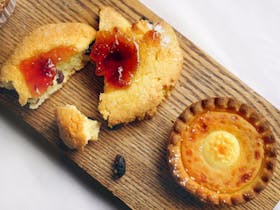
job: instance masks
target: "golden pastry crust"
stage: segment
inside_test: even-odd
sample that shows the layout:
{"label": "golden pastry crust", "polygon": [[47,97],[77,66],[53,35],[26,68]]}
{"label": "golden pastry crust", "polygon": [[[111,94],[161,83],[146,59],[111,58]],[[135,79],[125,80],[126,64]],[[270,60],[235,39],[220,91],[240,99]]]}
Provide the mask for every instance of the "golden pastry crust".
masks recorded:
{"label": "golden pastry crust", "polygon": [[55,113],[56,117],[57,124],[59,129],[59,136],[70,149],[78,149],[82,148],[87,144],[89,140],[97,140],[100,127],[100,123],[96,121],[92,120],[89,119],[80,112],[75,106],[71,105],[65,105],[67,106],[62,106],[57,108]]}
{"label": "golden pastry crust", "polygon": [[115,10],[113,8],[104,6],[106,7],[100,7],[99,18],[100,22],[99,23],[99,30],[104,30],[109,31],[113,29],[111,28],[117,27],[125,30],[131,27],[131,24],[121,15]]}
{"label": "golden pastry crust", "polygon": [[176,121],[169,137],[168,154],[168,160],[171,172],[177,182],[185,189],[200,198],[201,200],[210,202],[217,205],[236,205],[252,199],[263,190],[272,176],[275,165],[276,157],[276,143],[272,132],[266,120],[251,108],[244,104],[230,98],[210,98],[193,104],[187,108],[183,112]]}
{"label": "golden pastry crust", "polygon": [[[59,23],[57,24],[49,24],[38,28],[33,31],[27,36],[21,42],[3,66],[0,72],[0,86],[16,90],[19,96],[19,103],[23,106],[28,103],[30,99],[34,99],[30,91],[22,73],[19,68],[20,63],[24,60],[32,57],[37,56],[41,53],[47,52],[57,47],[64,46],[69,46],[74,47],[77,51],[77,56],[79,53],[81,54],[86,50],[95,37],[95,30],[90,26],[86,24],[82,23]],[[82,60],[83,56],[81,55],[73,66],[74,69],[68,70],[70,71],[69,76],[76,70],[80,70],[86,63]]]}
{"label": "golden pastry crust", "polygon": [[113,88],[105,82],[104,93],[101,93],[99,106],[98,108],[104,119],[108,120],[109,127],[122,123],[127,123],[137,119],[141,120],[146,117],[150,117],[154,115],[159,104],[169,95],[171,90],[174,86],[179,77],[182,68],[183,56],[175,33],[171,27],[166,23],[162,21],[154,25],[145,20],[141,20],[134,24],[130,24],[126,19],[110,7],[103,7],[100,12],[100,22],[99,31],[112,31],[116,26],[120,32],[134,38],[138,46],[139,56],[139,64],[130,86],[126,88]]}

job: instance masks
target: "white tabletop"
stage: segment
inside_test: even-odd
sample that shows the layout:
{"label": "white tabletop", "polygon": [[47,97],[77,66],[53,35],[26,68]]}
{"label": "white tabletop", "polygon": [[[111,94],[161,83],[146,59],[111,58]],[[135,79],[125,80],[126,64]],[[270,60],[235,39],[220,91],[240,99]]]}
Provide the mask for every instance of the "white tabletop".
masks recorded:
{"label": "white tabletop", "polygon": [[[274,0],[267,1],[255,0],[249,0],[245,1],[237,0],[213,1],[196,0],[140,0],[152,10],[167,21],[201,48],[278,108],[280,108],[280,29],[279,25],[280,17],[280,1]],[[26,127],[0,106],[0,163],[1,167],[0,178],[0,209],[26,209],[30,210],[37,209],[66,209],[70,210],[83,209],[122,209],[116,201],[96,184],[91,184],[86,176],[67,162],[36,134]]]}

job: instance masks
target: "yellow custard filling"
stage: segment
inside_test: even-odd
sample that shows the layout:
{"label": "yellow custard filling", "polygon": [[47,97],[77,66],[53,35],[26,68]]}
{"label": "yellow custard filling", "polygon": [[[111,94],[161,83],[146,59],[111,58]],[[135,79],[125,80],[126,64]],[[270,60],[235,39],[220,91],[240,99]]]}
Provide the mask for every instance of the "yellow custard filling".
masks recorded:
{"label": "yellow custard filling", "polygon": [[225,131],[214,131],[205,137],[202,144],[203,147],[202,152],[204,159],[211,167],[221,169],[225,169],[233,164],[238,160],[240,153],[240,148],[239,143],[235,136]]}

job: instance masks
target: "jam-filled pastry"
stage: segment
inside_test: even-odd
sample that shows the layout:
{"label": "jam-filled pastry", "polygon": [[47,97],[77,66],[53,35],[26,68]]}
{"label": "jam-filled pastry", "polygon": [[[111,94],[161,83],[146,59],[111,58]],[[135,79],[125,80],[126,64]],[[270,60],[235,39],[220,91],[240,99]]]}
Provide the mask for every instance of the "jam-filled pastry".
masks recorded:
{"label": "jam-filled pastry", "polygon": [[178,118],[175,123],[169,138],[168,153],[168,160],[171,172],[177,182],[188,191],[199,197],[201,200],[210,202],[217,205],[236,205],[252,199],[263,190],[271,178],[275,167],[276,155],[276,143],[272,132],[266,120],[250,107],[233,99],[227,98],[210,98],[193,104],[187,108]]}
{"label": "jam-filled pastry", "polygon": [[110,7],[105,7],[100,10],[100,17],[99,30],[96,36],[96,40],[91,52],[91,58],[96,64],[96,75],[100,76],[104,76],[104,92],[100,94],[100,102],[98,108],[104,119],[107,120],[110,127],[121,123],[127,123],[138,119],[140,120],[154,115],[158,106],[170,93],[181,72],[183,59],[181,50],[175,33],[171,27],[163,21],[156,24],[152,24],[146,20],[141,20],[133,24],[129,23],[124,17]]}
{"label": "jam-filled pastry", "polygon": [[22,106],[28,103],[30,108],[34,109],[38,108],[40,104],[63,85],[75,71],[82,69],[88,60],[85,55],[84,55],[90,44],[95,38],[96,31],[89,25],[82,23],[60,23],[56,24],[51,24],[40,27],[36,29],[23,39],[23,40],[17,47],[14,52],[3,66],[0,72],[0,86],[10,89],[15,89],[19,96],[19,102]]}
{"label": "jam-filled pastry", "polygon": [[65,144],[67,146],[71,149],[80,149],[84,147],[90,140],[95,141],[97,140],[101,124],[94,120],[89,119],[78,110],[75,106],[71,105],[64,105],[66,106],[61,106],[56,109],[56,119],[59,130],[59,135]]}

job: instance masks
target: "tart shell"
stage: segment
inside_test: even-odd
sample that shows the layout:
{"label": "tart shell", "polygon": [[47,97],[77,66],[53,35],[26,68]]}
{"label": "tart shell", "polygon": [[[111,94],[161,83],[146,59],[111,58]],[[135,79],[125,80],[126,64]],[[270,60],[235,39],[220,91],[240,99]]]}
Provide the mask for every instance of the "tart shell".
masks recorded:
{"label": "tart shell", "polygon": [[[275,138],[266,120],[252,108],[245,104],[231,98],[216,97],[202,100],[191,105],[184,110],[182,114],[178,117],[170,134],[167,150],[169,167],[171,172],[177,183],[187,191],[193,194],[202,200],[217,205],[227,205],[229,206],[243,203],[252,199],[264,189],[272,177],[276,161],[276,143]],[[251,183],[235,192],[225,192],[221,193],[208,188],[197,182],[185,169],[181,155],[181,145],[183,141],[182,133],[186,130],[189,124],[195,116],[197,116],[208,111],[222,111],[236,114],[240,116],[256,128],[256,130],[261,136],[263,143],[264,156],[262,162],[262,167],[261,167]]]}

